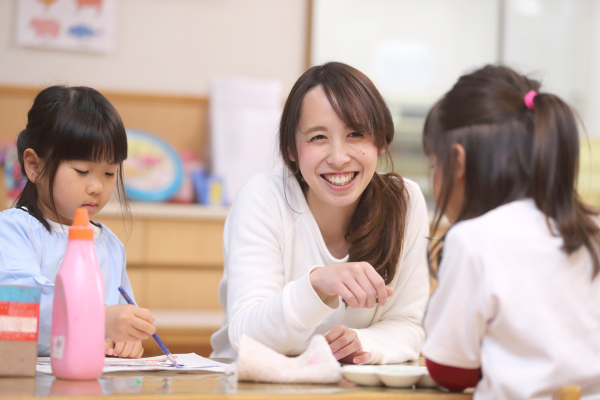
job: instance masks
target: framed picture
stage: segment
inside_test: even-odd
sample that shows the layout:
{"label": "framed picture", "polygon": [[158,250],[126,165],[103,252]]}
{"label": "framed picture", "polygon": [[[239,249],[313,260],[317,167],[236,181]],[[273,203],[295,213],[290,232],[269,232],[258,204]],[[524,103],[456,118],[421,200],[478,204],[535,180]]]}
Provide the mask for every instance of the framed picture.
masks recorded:
{"label": "framed picture", "polygon": [[114,45],[115,16],[116,0],[18,0],[17,7],[16,41],[18,46],[84,52],[105,53],[110,52]]}

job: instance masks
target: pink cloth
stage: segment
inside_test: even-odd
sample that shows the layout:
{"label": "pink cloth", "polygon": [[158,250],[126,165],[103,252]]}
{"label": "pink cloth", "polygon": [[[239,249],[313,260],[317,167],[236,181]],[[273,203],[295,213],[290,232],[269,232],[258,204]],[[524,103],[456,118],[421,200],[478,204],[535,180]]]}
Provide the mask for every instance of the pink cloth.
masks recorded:
{"label": "pink cloth", "polygon": [[233,373],[237,372],[239,381],[247,381],[281,383],[321,383],[326,384],[339,382],[342,378],[341,367],[338,361],[334,358],[329,345],[323,335],[314,336],[305,352],[297,357],[288,357],[277,352],[243,334],[239,344],[238,355],[238,360],[227,369],[225,373]]}

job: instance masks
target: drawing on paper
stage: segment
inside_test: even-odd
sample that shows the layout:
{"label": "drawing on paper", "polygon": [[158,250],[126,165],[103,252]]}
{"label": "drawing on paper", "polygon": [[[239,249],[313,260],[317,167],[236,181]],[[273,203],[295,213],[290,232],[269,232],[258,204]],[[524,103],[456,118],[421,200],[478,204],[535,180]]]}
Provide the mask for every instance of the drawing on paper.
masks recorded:
{"label": "drawing on paper", "polygon": [[[168,360],[166,356],[160,356],[148,358],[136,359],[105,358],[103,371],[104,373],[122,371],[151,371],[170,370],[182,372],[183,371],[192,371],[213,372],[222,373],[227,365],[222,363],[201,357],[193,353],[188,354],[173,354],[182,368],[177,368]],[[36,366],[36,370],[41,373],[50,374],[52,373],[50,357],[38,357]]]}
{"label": "drawing on paper", "polygon": [[28,47],[77,51],[106,53],[112,49],[114,44],[114,33],[116,0],[18,0],[17,7],[16,39],[17,45]]}
{"label": "drawing on paper", "polygon": [[78,9],[80,9],[86,7],[96,7],[98,11],[100,11],[102,7],[103,0],[75,0],[77,4]]}
{"label": "drawing on paper", "polygon": [[47,36],[55,38],[58,36],[60,29],[60,23],[54,20],[48,19],[41,19],[35,18],[30,21],[30,25],[33,29],[37,37],[42,37]]}

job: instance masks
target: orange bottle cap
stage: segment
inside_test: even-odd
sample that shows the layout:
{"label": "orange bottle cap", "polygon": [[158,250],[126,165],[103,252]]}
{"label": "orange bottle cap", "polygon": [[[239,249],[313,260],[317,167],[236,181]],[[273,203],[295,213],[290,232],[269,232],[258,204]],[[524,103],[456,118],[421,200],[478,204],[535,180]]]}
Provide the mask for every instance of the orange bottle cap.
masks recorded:
{"label": "orange bottle cap", "polygon": [[89,218],[87,209],[83,208],[76,209],[74,220],[69,230],[69,239],[82,240],[93,240],[93,230],[90,226]]}

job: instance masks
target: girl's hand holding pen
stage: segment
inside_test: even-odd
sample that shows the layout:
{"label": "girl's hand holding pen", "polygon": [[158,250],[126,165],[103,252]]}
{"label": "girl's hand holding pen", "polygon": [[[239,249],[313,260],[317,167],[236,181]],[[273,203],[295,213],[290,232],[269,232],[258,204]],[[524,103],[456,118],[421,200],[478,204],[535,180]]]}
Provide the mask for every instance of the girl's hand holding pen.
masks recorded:
{"label": "girl's hand holding pen", "polygon": [[127,304],[123,305],[119,305],[105,306],[106,322],[106,336],[117,342],[137,342],[147,338],[155,333],[156,329],[153,325],[155,319],[148,309],[142,308]]}
{"label": "girl's hand holding pen", "polygon": [[144,351],[143,347],[141,342],[115,342],[110,339],[105,339],[105,355],[110,356],[124,358],[139,358],[143,355]]}

